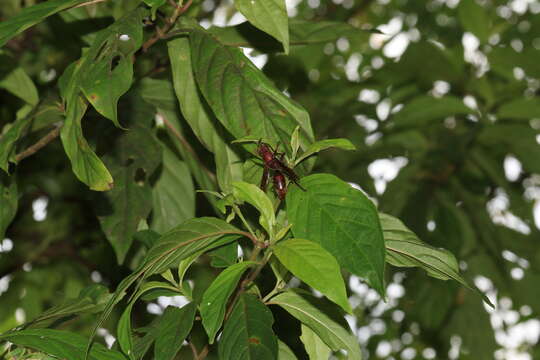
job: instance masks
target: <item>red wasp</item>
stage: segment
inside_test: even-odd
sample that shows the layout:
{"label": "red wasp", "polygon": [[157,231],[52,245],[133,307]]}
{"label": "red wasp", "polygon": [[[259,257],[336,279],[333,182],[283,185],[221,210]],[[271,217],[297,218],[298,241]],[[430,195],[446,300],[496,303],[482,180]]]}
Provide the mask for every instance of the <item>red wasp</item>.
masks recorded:
{"label": "red wasp", "polygon": [[270,170],[274,171],[273,180],[274,188],[280,199],[283,200],[287,191],[286,186],[285,175],[293,182],[304,191],[306,191],[298,182],[299,178],[297,174],[289,167],[284,163],[283,159],[284,153],[277,153],[277,147],[274,151],[269,144],[264,143],[260,140],[258,144],[257,152],[262,158],[264,165],[263,174],[260,186],[262,190],[265,190],[270,178]]}

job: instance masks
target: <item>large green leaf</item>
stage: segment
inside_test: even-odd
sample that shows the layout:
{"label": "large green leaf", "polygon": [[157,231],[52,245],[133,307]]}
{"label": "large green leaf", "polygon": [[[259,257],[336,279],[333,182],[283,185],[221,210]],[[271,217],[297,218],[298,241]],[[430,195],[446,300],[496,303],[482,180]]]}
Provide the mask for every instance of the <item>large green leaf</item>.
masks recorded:
{"label": "large green leaf", "polygon": [[305,192],[297,187],[290,187],[287,197],[287,209],[289,221],[292,225],[292,230],[295,237],[307,239],[318,243],[335,257],[341,266],[353,273],[362,277],[384,297],[384,269],[385,257],[384,240],[380,226],[377,212],[373,204],[362,192],[355,189],[335,176],[327,174],[316,174],[301,179],[302,186],[306,188]]}
{"label": "large green leaf", "polygon": [[278,344],[277,339],[272,329],[272,325],[274,321],[271,311],[254,295],[244,293],[239,298],[228,320],[226,321],[222,336],[219,343],[219,355],[221,359],[236,360],[256,360],[277,359],[278,351]]}
{"label": "large green leaf", "polygon": [[308,144],[313,140],[312,130],[307,112],[276,88],[243,54],[239,49],[225,46],[204,30],[197,28],[190,33],[190,42],[192,49],[192,62],[196,80],[202,93],[218,119],[229,132],[236,138],[243,138],[247,136],[254,138],[262,138],[273,143],[280,142],[287,146],[286,151],[290,153],[289,143],[290,137],[297,125],[301,127],[300,136],[300,142],[302,149],[306,149]]}
{"label": "large green leaf", "polygon": [[152,191],[153,206],[152,209],[152,228],[158,232],[163,233],[187,219],[194,217],[195,213],[195,191],[190,172],[186,164],[178,158],[179,157],[163,145],[163,159],[161,171]]}
{"label": "large green leaf", "polygon": [[334,351],[342,350],[346,350],[348,355],[348,360],[361,360],[362,358],[358,342],[355,336],[345,329],[338,323],[319,309],[308,300],[311,296],[306,294],[302,296],[295,292],[291,291],[287,291],[272,298],[268,303],[271,304],[279,305],[296,318],[303,324],[309,328]]}
{"label": "large green leaf", "polygon": [[0,204],[1,202],[0,211],[0,237],[3,241],[5,232],[7,228],[15,216],[17,211],[18,203],[18,196],[17,185],[15,176],[11,176],[11,177],[4,173],[0,172]]}
{"label": "large green leaf", "polygon": [[[20,346],[28,347],[43,352],[61,359],[80,360],[85,360],[84,350],[87,343],[87,338],[79,334],[63,330],[47,329],[29,329],[27,330],[22,330],[0,335],[0,340],[11,342]],[[127,360],[122,354],[116,351],[108,349],[104,346],[100,344],[96,344],[90,353],[88,359],[93,360]]]}
{"label": "large green leaf", "polygon": [[449,116],[465,114],[469,114],[474,111],[466,106],[461,99],[451,96],[446,96],[438,99],[430,96],[421,96],[414,99],[409,103],[399,112],[392,116],[392,119],[395,123],[396,127],[405,127],[426,125],[437,121],[440,125],[444,119]]}
{"label": "large green leaf", "polygon": [[348,302],[345,286],[341,273],[340,267],[336,259],[327,251],[317,243],[308,240],[295,238],[282,241],[273,247],[274,253],[282,264],[295,276],[310,286],[319,291],[331,300],[342,307],[346,311],[350,313],[352,310]]}
{"label": "large green leaf", "polygon": [[73,6],[88,1],[86,0],[50,0],[36,5],[25,8],[20,13],[13,17],[0,23],[0,47],[2,47],[8,40],[32,26],[40,22],[49,16]]}
{"label": "large green leaf", "polygon": [[134,273],[125,278],[118,286],[113,296],[109,301],[97,322],[91,335],[88,349],[89,349],[96,331],[110,314],[117,303],[124,298],[126,292],[137,280],[146,278],[154,274],[161,273],[176,264],[192,255],[200,252],[207,251],[226,244],[235,240],[240,236],[241,232],[233,226],[217,218],[203,217],[188,220],[161,236],[158,240],[148,251],[144,260]]}
{"label": "large green leaf", "polygon": [[306,325],[302,324],[301,327],[302,335],[299,337],[304,345],[305,349],[308,354],[310,360],[328,360],[331,350],[321,339],[317,334]]}
{"label": "large green leaf", "polygon": [[240,262],[229,267],[220,273],[205,292],[202,299],[200,308],[202,323],[208,335],[210,344],[214,343],[214,338],[222,324],[225,314],[226,305],[230,296],[236,287],[240,278],[247,268],[256,264],[250,261]]}
{"label": "large green leaf", "polygon": [[286,54],[289,52],[289,37],[288,18],[285,0],[261,0],[257,1],[245,0],[235,0],[235,6],[248,20],[252,24],[263,31],[271,35],[282,43]]}
{"label": "large green leaf", "polygon": [[469,285],[466,281],[459,273],[459,266],[454,255],[445,249],[435,248],[424,243],[398,219],[392,216],[381,213],[379,215],[384,235],[387,253],[386,261],[394,266],[403,267],[420,267],[427,271],[430,276],[443,280],[453,279],[468,288],[481,294],[484,300],[489,304],[492,305],[487,297],[474,288]]}
{"label": "large green leaf", "polygon": [[109,147],[109,151],[104,160],[116,180],[114,188],[110,191],[96,196],[95,206],[99,221],[104,232],[115,251],[118,262],[122,263],[133,241],[133,237],[141,220],[145,220],[152,209],[152,191],[148,179],[158,166],[161,159],[161,148],[154,136],[151,127],[154,114],[153,107],[141,101],[138,97],[132,96],[127,99],[125,107],[133,113],[129,120],[129,131],[122,131]]}
{"label": "large green leaf", "polygon": [[231,191],[231,181],[242,181],[242,165],[239,156],[226,143],[223,138],[224,132],[219,124],[212,114],[208,106],[205,102],[196,85],[192,70],[191,50],[189,40],[184,38],[179,38],[168,43],[169,56],[171,63],[174,87],[182,114],[201,143],[210,151],[214,153],[215,158],[217,179],[220,186],[223,191]]}
{"label": "large green leaf", "polygon": [[272,239],[273,235],[273,228],[276,222],[273,205],[271,201],[265,193],[257,186],[246,182],[235,182],[233,185],[233,194],[238,200],[245,201],[254,206],[260,213],[260,217],[259,222],[267,232]]}
{"label": "large green leaf", "polygon": [[165,310],[159,323],[157,331],[157,335],[154,347],[154,360],[172,360],[181,347],[185,339],[190,332],[194,321],[197,308],[196,303],[192,302],[181,308],[179,308],[169,306]]}

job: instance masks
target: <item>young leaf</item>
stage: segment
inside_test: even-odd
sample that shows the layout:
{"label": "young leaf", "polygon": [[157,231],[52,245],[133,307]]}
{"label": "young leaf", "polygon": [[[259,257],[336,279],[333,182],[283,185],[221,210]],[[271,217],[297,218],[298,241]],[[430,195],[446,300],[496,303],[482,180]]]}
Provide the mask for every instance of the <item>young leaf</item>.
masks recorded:
{"label": "young leaf", "polygon": [[219,343],[219,355],[221,359],[236,360],[272,360],[277,358],[278,350],[278,346],[277,339],[272,329],[272,325],[274,320],[271,312],[255,295],[243,293],[239,298],[230,317],[225,324],[222,336]]}
{"label": "young leaf", "polygon": [[337,351],[342,349],[347,351],[349,360],[361,360],[362,358],[357,338],[346,330],[338,323],[319,309],[308,300],[311,296],[306,294],[302,296],[292,291],[286,291],[272,298],[268,303],[278,305],[284,309],[303,324],[308,327],[334,351]]}
{"label": "young leaf", "polygon": [[257,1],[245,0],[235,0],[235,5],[239,12],[243,14],[248,20],[252,24],[263,31],[271,35],[282,43],[285,53],[288,54],[289,50],[289,37],[288,18],[285,0],[261,0]]}
{"label": "young leaf", "polygon": [[188,219],[194,217],[195,213],[195,190],[191,175],[186,164],[182,161],[170,150],[166,146],[162,146],[163,154],[163,159],[161,172],[152,190],[153,208],[151,227],[157,231],[163,233],[169,230],[175,226]]}
{"label": "young leaf", "polygon": [[273,228],[275,224],[275,218],[274,209],[271,201],[265,193],[258,187],[252,184],[241,182],[233,182],[233,195],[239,200],[248,202],[256,208],[261,214],[259,221],[260,223],[270,236],[273,236]]}
{"label": "young leaf", "polygon": [[[27,329],[6,333],[0,336],[0,340],[11,342],[19,346],[28,347],[43,352],[60,359],[81,360],[85,360],[85,355],[84,350],[87,343],[87,338],[79,334],[63,330],[47,329]],[[111,350],[100,344],[96,344],[89,354],[88,360],[125,360],[125,357],[119,352]]]}
{"label": "young leaf", "polygon": [[398,219],[387,214],[379,213],[381,224],[383,231],[387,253],[386,261],[392,265],[400,267],[420,267],[427,271],[428,275],[443,280],[453,279],[469,289],[473,290],[480,294],[489,305],[493,306],[489,299],[478,290],[470,286],[466,281],[459,273],[459,267],[456,259],[453,254],[447,250],[439,248],[435,248],[424,243]]}
{"label": "young leaf", "polygon": [[181,308],[178,308],[170,306],[166,308],[159,323],[154,348],[154,360],[172,360],[180,349],[185,339],[190,332],[193,324],[197,308],[196,303],[192,302]]}
{"label": "young leaf", "polygon": [[328,139],[316,142],[310,145],[308,148],[295,162],[296,165],[300,163],[307,158],[323,150],[334,147],[339,148],[345,150],[354,150],[357,148],[347,139],[340,138],[336,139]]}
{"label": "young leaf", "polygon": [[299,337],[304,345],[305,349],[308,354],[310,360],[328,360],[331,350],[320,338],[320,337],[307,326],[303,324],[301,326],[302,335]]}
{"label": "young leaf", "polygon": [[207,251],[236,240],[240,236],[241,231],[220,219],[215,218],[203,217],[188,220],[163,235],[159,239],[148,252],[144,260],[134,273],[123,279],[117,288],[113,296],[106,305],[91,334],[87,349],[89,352],[96,331],[110,314],[117,303],[126,295],[126,291],[139,279],[144,279],[154,274],[161,273],[171,266],[192,255],[203,251]]}
{"label": "young leaf", "polygon": [[345,285],[343,280],[338,262],[333,256],[317,243],[308,240],[295,238],[286,240],[276,244],[273,248],[274,253],[281,263],[295,276],[310,286],[319,291],[332,301],[339,305],[350,314],[352,310],[348,302]]}
{"label": "young leaf", "polygon": [[0,23],[0,47],[4,46],[8,40],[32,26],[42,21],[49,16],[53,15],[58,12],[87,1],[88,0],[52,0],[40,3],[36,5],[25,8],[17,15]]}
{"label": "young leaf", "polygon": [[293,224],[292,231],[295,237],[307,239],[318,243],[335,257],[340,265],[355,274],[362,277],[384,297],[384,274],[385,254],[384,241],[376,209],[372,202],[360,191],[355,189],[335,176],[327,174],[316,174],[301,179],[301,183],[308,191],[303,191],[296,186],[290,187],[287,197],[287,210],[289,222]]}
{"label": "young leaf", "polygon": [[200,307],[200,311],[202,319],[202,323],[208,335],[210,344],[212,344],[225,316],[225,311],[228,300],[230,296],[236,287],[240,278],[247,268],[256,264],[250,261],[240,262],[229,267],[220,273],[204,293]]}
{"label": "young leaf", "polygon": [[242,167],[239,156],[227,145],[223,139],[224,133],[221,126],[217,127],[216,120],[201,95],[197,88],[192,69],[191,50],[189,40],[185,38],[179,38],[168,42],[169,58],[170,58],[174,87],[182,114],[190,126],[194,133],[204,146],[215,155],[216,171],[218,182],[223,191],[231,191],[231,181],[242,181]]}
{"label": "young leaf", "polygon": [[218,119],[229,132],[236,138],[241,138],[249,135],[255,138],[262,138],[273,143],[279,142],[286,145],[286,150],[290,155],[289,141],[292,133],[297,125],[301,126],[300,137],[301,148],[305,149],[309,143],[313,141],[313,136],[311,126],[307,112],[276,88],[269,79],[246,58],[239,49],[225,46],[204,30],[197,28],[191,31],[189,37],[192,50],[192,65],[199,88]]}

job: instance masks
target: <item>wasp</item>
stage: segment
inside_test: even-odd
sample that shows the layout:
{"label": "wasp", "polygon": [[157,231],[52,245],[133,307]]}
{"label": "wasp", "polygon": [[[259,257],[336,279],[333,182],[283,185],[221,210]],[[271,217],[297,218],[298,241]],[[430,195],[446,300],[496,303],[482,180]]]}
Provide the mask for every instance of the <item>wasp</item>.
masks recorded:
{"label": "wasp", "polygon": [[290,181],[295,183],[298,187],[304,191],[306,191],[299,183],[299,176],[295,173],[293,169],[286,165],[284,161],[284,153],[279,153],[276,146],[275,151],[270,145],[259,140],[257,151],[263,161],[264,167],[260,187],[264,191],[265,191],[270,178],[271,172],[273,172],[272,179],[275,190],[280,200],[284,199],[287,191],[285,175]]}

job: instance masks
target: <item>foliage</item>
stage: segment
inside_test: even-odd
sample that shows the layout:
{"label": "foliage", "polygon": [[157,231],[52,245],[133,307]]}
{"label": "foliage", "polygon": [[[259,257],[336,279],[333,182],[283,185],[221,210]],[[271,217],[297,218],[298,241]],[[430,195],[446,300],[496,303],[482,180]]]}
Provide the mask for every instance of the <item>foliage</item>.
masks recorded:
{"label": "foliage", "polygon": [[[379,357],[434,358],[490,359],[509,350],[496,343],[490,318],[514,307],[521,309],[522,322],[539,316],[538,231],[532,212],[539,185],[540,87],[539,2],[510,6],[472,0],[419,2],[385,1],[287,1],[63,0],[33,1],[7,0],[0,5],[0,231],[0,307],[0,336],[5,358],[134,359],[313,359]],[[282,172],[289,177],[285,202],[270,188],[260,189],[263,170],[272,177]],[[405,165],[394,178],[376,178],[375,169],[382,162]],[[258,156],[260,142],[272,146],[279,169]],[[534,355],[534,341],[523,344],[521,351]],[[239,24],[230,23],[242,15],[248,20]]]}

